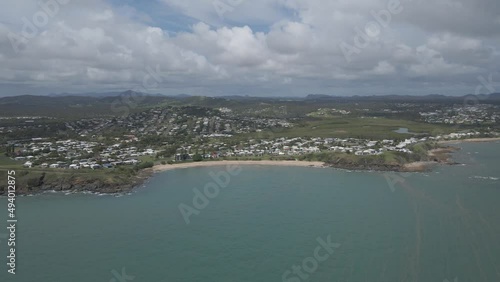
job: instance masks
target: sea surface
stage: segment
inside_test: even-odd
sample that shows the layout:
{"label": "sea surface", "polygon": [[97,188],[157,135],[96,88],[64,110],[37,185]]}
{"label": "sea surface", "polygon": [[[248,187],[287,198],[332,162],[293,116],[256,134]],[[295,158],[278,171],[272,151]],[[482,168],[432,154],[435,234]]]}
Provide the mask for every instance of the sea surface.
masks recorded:
{"label": "sea surface", "polygon": [[[155,175],[146,184],[129,195],[115,196],[48,194],[18,198],[17,249],[16,275],[7,274],[7,248],[6,241],[7,199],[0,198],[0,281],[49,282],[87,281],[92,282],[114,282],[201,281],[226,282],[253,281],[390,282],[394,281],[451,282],[500,282],[500,143],[462,143],[462,150],[454,155],[455,160],[465,165],[439,166],[433,172],[408,174],[369,172],[354,172],[342,170],[292,167],[243,166],[229,174],[226,167],[193,168],[170,171]],[[202,193],[207,186],[210,199],[195,193],[193,188]],[[216,183],[211,173],[227,176]],[[184,217],[179,208],[180,204],[185,212]]]}

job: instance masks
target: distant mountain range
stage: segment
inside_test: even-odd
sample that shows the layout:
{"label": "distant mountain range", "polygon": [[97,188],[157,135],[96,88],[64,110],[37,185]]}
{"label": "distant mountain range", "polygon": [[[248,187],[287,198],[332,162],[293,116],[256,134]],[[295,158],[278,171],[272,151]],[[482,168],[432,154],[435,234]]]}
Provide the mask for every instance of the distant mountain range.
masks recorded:
{"label": "distant mountain range", "polygon": [[286,103],[306,103],[310,105],[327,106],[339,103],[385,102],[410,103],[445,103],[468,104],[472,105],[478,102],[483,103],[500,104],[500,93],[485,95],[446,96],[434,94],[423,96],[394,95],[376,96],[335,96],[319,94],[312,94],[305,97],[262,97],[240,96],[235,95],[219,97],[192,96],[185,94],[169,96],[158,94],[149,94],[136,92],[130,90],[122,92],[88,93],[73,94],[69,93],[54,94],[45,96],[28,95],[4,97],[0,99],[0,116],[17,116],[21,115],[38,116],[87,117],[116,115],[123,114],[123,111],[138,111],[160,105],[187,105],[207,107],[228,107],[242,109],[259,107],[263,102],[275,105],[282,105]]}
{"label": "distant mountain range", "polygon": [[[438,94],[433,94],[421,96],[411,95],[364,95],[342,96],[338,96],[323,94],[310,94],[305,97],[290,97],[284,96],[264,97],[232,95],[213,97],[211,98],[220,98],[238,101],[250,101],[270,99],[275,100],[280,100],[284,99],[289,100],[352,100],[379,101],[386,100],[395,101],[434,101],[445,100],[450,101],[467,99],[473,96],[472,94],[461,96],[449,96]],[[130,95],[134,94],[139,95],[155,97],[164,97],[182,99],[197,97],[189,94],[166,95],[157,93],[147,93],[135,92],[131,90],[125,91],[108,92],[68,93],[53,93],[45,96],[54,97],[90,97],[97,98],[116,97]],[[500,101],[500,93],[494,93],[492,94],[481,94],[476,96],[477,99],[481,101]]]}
{"label": "distant mountain range", "polygon": [[460,101],[469,102],[476,101],[489,103],[492,102],[500,102],[500,93],[494,93],[488,94],[472,95],[472,94],[461,96],[448,96],[437,94],[433,94],[421,96],[401,95],[384,95],[380,96],[376,95],[368,96],[335,96],[320,94],[311,94],[305,97],[305,100],[310,100],[319,101],[323,100],[330,101],[334,100],[357,101],[380,101],[403,102],[441,102],[439,101],[448,102],[453,102]]}
{"label": "distant mountain range", "polygon": [[114,92],[104,92],[98,93],[100,92],[78,93],[52,93],[45,96],[54,97],[69,97],[67,96],[80,97],[80,96],[89,97],[101,98],[108,97],[115,97],[125,95],[129,95],[133,93],[143,95],[149,96],[166,97],[176,97],[180,98],[191,97],[190,95],[185,94],[171,95],[167,95],[156,93],[151,94],[149,93],[138,92],[130,90],[126,90],[128,91]]}

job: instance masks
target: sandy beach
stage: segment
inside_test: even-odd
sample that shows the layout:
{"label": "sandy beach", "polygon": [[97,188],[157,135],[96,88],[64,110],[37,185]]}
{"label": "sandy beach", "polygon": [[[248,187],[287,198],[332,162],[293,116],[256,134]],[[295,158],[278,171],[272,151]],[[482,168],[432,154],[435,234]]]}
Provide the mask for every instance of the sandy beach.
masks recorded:
{"label": "sandy beach", "polygon": [[187,163],[159,165],[153,167],[153,172],[161,172],[170,170],[187,168],[200,167],[210,167],[232,165],[251,165],[274,166],[284,166],[307,167],[313,167],[318,168],[325,167],[323,162],[294,161],[271,161],[267,160],[263,161],[215,161],[197,162]]}
{"label": "sandy beach", "polygon": [[500,141],[500,137],[497,137],[493,138],[476,138],[457,140],[440,141],[437,143],[442,144],[452,144],[467,143],[486,142],[491,142]]}

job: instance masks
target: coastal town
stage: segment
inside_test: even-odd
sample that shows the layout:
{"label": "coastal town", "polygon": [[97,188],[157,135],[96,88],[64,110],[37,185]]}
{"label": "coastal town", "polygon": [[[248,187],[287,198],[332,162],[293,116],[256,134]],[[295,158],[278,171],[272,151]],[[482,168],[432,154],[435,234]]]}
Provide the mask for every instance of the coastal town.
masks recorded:
{"label": "coastal town", "polygon": [[[463,138],[471,138],[479,136],[480,132],[470,132],[468,133],[453,133],[443,136],[405,139],[401,141],[391,140],[376,141],[351,138],[344,139],[336,138],[294,138],[290,139],[280,138],[273,140],[250,140],[237,145],[231,146],[223,142],[216,142],[208,145],[186,144],[178,148],[172,158],[167,158],[170,163],[188,161],[192,161],[197,156],[204,160],[241,157],[254,158],[269,156],[288,158],[323,152],[338,152],[363,156],[380,155],[386,152],[412,153],[411,146],[418,143],[433,141],[457,140]],[[35,138],[30,142],[12,144],[13,152],[13,160],[22,162],[25,168],[37,167],[55,169],[109,169],[123,165],[136,165],[145,160],[166,159],[158,156],[162,152],[160,147],[153,147],[142,150],[126,144],[141,141],[136,138],[130,140],[129,136],[108,147],[103,143],[71,140],[50,142]]]}
{"label": "coastal town", "polygon": [[[297,137],[293,138],[279,137],[273,138],[273,133],[262,133],[268,128],[294,128],[294,121],[281,118],[257,118],[253,117],[243,118],[235,114],[228,108],[213,109],[185,107],[168,107],[163,109],[153,109],[124,117],[83,119],[64,123],[64,128],[74,138],[58,140],[53,137],[35,137],[19,140],[9,140],[4,145],[10,158],[21,163],[25,168],[70,169],[112,169],[119,166],[133,166],[145,162],[161,161],[170,163],[200,160],[247,158],[271,158],[294,159],[301,156],[322,153],[343,153],[358,156],[375,156],[390,152],[397,152],[405,154],[412,154],[414,145],[420,143],[489,136],[495,137],[498,133],[470,130],[434,136],[406,137],[376,140],[357,138],[347,138]],[[21,126],[1,127],[1,131],[13,132],[37,127],[36,122],[42,118],[25,120]],[[478,111],[481,113],[473,118],[469,116],[465,120],[471,121],[480,117],[484,121],[484,111]],[[314,113],[339,112],[338,110],[320,109]],[[444,118],[437,113],[426,115],[434,117],[434,121]],[[397,132],[408,133],[408,129],[401,128]],[[490,107],[475,107],[486,111]],[[491,118],[494,123],[497,116],[492,114]],[[243,135],[247,138],[232,138]],[[349,113],[341,111],[340,114],[344,115]]]}
{"label": "coastal town", "polygon": [[421,112],[419,113],[423,120],[429,123],[454,124],[463,124],[470,125],[489,124],[494,125],[500,118],[499,109],[499,105],[491,105],[479,104],[470,106],[464,105],[446,107],[432,111]]}
{"label": "coastal town", "polygon": [[[112,106],[102,100],[91,99],[86,107],[79,98],[59,110],[52,102],[30,114],[31,107],[16,115],[5,115],[0,118],[0,171],[14,168],[19,171],[19,191],[26,194],[38,191],[92,191],[98,193],[122,193],[139,185],[155,171],[188,165],[211,165],[221,161],[276,163],[339,168],[353,170],[402,171],[425,171],[435,163],[454,163],[447,154],[453,151],[442,144],[447,141],[481,138],[499,138],[500,110],[495,102],[466,106],[457,103],[383,102],[345,102],[318,100],[297,101],[289,100],[209,98],[201,97],[170,99],[155,97],[150,101],[130,108],[130,113],[114,112]],[[66,112],[67,108],[88,110],[79,112]],[[0,183],[0,195],[6,189]],[[120,101],[120,96],[106,101]]]}

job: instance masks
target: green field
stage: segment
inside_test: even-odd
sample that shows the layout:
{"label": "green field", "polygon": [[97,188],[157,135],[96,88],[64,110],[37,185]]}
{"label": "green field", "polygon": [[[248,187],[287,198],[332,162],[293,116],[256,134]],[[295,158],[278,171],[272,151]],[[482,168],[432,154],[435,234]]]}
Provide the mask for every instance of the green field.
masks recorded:
{"label": "green field", "polygon": [[325,118],[306,121],[296,124],[293,128],[285,129],[277,129],[270,131],[258,133],[254,133],[251,137],[258,138],[275,137],[273,138],[286,137],[292,138],[297,137],[348,138],[348,137],[378,140],[385,139],[394,139],[409,138],[413,134],[400,134],[393,131],[402,128],[408,128],[410,132],[418,134],[429,134],[434,136],[453,132],[456,128],[440,125],[422,123],[404,120],[399,120],[383,118]]}
{"label": "green field", "polygon": [[13,168],[11,167],[21,168],[22,166],[22,162],[15,161],[6,156],[2,153],[0,153],[0,169],[3,168]]}

